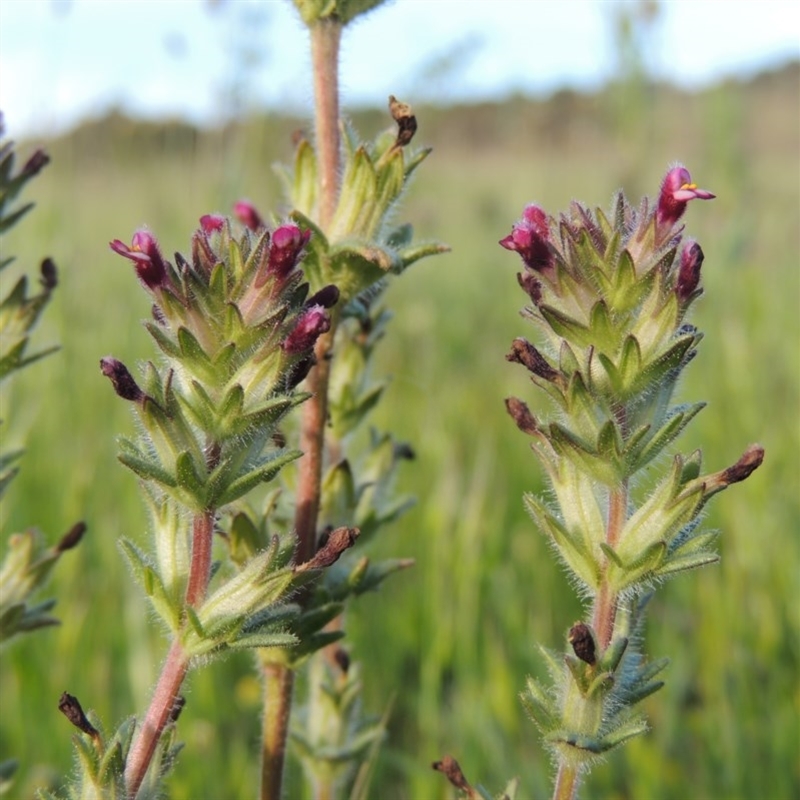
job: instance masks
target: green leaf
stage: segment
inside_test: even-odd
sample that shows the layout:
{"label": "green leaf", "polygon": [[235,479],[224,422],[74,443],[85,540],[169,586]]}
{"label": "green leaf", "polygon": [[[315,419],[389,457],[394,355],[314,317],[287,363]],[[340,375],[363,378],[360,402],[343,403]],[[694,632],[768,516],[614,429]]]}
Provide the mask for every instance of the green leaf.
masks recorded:
{"label": "green leaf", "polygon": [[217,497],[216,493],[211,499],[212,504],[218,506],[226,505],[241,497],[259,484],[268,482],[274,478],[282,467],[301,456],[302,452],[298,450],[285,450],[263,462],[254,468],[236,478],[225,487]]}
{"label": "green leaf", "polygon": [[539,308],[540,313],[556,334],[562,337],[572,344],[581,347],[591,347],[594,343],[594,337],[592,331],[586,326],[556,309],[543,303]]}
{"label": "green leaf", "polygon": [[640,446],[627,455],[629,475],[635,473],[660,454],[670,444],[675,440],[694,417],[707,405],[703,402],[690,405],[685,405],[673,409],[673,414],[664,425],[648,438],[644,438]]}
{"label": "green leaf", "polygon": [[177,485],[185,492],[191,496],[199,507],[205,507],[206,484],[207,478],[198,471],[193,456],[187,451],[183,451],[177,456],[175,465],[176,471]]}
{"label": "green leaf", "polygon": [[584,541],[563,526],[559,520],[542,505],[534,495],[527,493],[524,497],[525,506],[534,521],[543,533],[552,539],[562,560],[570,569],[586,586],[596,589],[599,584],[599,568],[591,554],[586,548]]}
{"label": "green leaf", "polygon": [[238,636],[238,637],[225,643],[227,648],[236,650],[252,648],[267,647],[295,647],[299,641],[297,637],[290,633],[260,631],[255,633]]}

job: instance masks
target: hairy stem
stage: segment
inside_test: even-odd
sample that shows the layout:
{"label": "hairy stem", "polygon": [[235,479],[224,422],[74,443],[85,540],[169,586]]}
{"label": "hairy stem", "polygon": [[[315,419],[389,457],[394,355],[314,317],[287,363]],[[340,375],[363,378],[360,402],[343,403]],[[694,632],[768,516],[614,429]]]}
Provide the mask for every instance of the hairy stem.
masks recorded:
{"label": "hairy stem", "polygon": [[338,67],[342,25],[336,18],[326,18],[318,21],[311,29],[311,43],[315,106],[316,147],[319,166],[319,223],[324,231],[330,225],[338,201],[340,160]]}
{"label": "hairy stem", "polygon": [[573,800],[577,795],[577,791],[579,783],[579,776],[576,769],[563,762],[559,765],[553,796],[553,800]]}
{"label": "hairy stem", "polygon": [[[308,389],[312,395],[303,408],[300,447],[304,454],[299,461],[295,519],[295,529],[298,541],[295,563],[303,563],[312,557],[316,549],[316,532],[320,501],[330,374],[330,354],[336,329],[333,324],[331,330],[319,339],[315,348],[316,364],[308,376]],[[311,27],[311,41],[315,106],[316,145],[319,168],[319,223],[323,231],[327,229],[334,215],[339,195],[340,157],[338,64],[342,25],[337,19],[321,19]],[[294,676],[290,668],[281,664],[264,665],[264,735],[262,745],[262,771],[261,800],[276,800],[280,799]]]}
{"label": "hairy stem", "polygon": [[[617,595],[603,578],[595,602],[593,613],[593,626],[599,647],[601,651],[608,647],[613,634],[617,608]],[[609,498],[608,516],[606,532],[606,542],[611,547],[615,547],[627,517],[628,489],[627,482],[623,482],[620,488],[611,492]]]}
{"label": "hairy stem", "polygon": [[[161,672],[146,715],[139,728],[126,761],[125,781],[129,800],[135,798],[147,771],[161,736],[171,716],[189,665],[189,660],[177,639],[172,644]],[[186,596],[186,604],[196,606],[205,598],[210,574],[212,541],[215,513],[210,509],[194,517],[193,529],[192,558]]]}
{"label": "hairy stem", "polygon": [[282,664],[262,663],[263,700],[261,784],[260,800],[273,800],[280,798],[282,783],[293,686],[293,672]]}

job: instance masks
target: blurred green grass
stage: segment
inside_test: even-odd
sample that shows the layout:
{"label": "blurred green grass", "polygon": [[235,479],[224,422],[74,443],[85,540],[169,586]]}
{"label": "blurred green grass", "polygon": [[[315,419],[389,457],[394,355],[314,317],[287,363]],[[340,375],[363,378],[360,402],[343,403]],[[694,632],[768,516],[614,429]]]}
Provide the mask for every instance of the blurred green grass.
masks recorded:
{"label": "blurred green grass", "polygon": [[[681,159],[718,200],[690,206],[686,226],[705,250],[704,295],[692,318],[707,336],[679,391],[679,399],[710,402],[679,444],[683,452],[702,446],[710,470],[729,465],[752,440],[766,446],[766,462],[751,480],[712,503],[705,524],[720,531],[721,565],[675,580],[656,595],[648,621],[646,653],[672,657],[665,689],[645,702],[653,731],[612,756],[587,780],[587,798],[791,798],[799,795],[798,755],[800,591],[800,233],[800,73],[796,66],[746,85],[730,83],[691,96],[659,88],[639,110],[641,126],[614,111],[613,89],[592,98],[563,92],[548,101],[419,110],[419,141],[436,147],[410,191],[403,214],[422,236],[451,243],[452,254],[418,264],[387,292],[395,316],[375,369],[394,378],[373,423],[412,443],[418,458],[403,469],[401,488],[417,495],[418,505],[372,546],[374,554],[413,556],[417,567],[392,579],[379,594],[354,605],[346,619],[353,656],[364,662],[365,705],[377,714],[395,697],[390,733],[370,796],[390,800],[449,797],[449,789],[429,765],[447,751],[459,759],[469,779],[497,791],[512,774],[522,777],[521,798],[548,796],[549,761],[516,699],[527,674],[541,672],[534,643],[558,646],[582,608],[521,505],[523,491],[544,490],[538,465],[503,409],[503,398],[513,393],[542,408],[523,373],[503,360],[513,336],[535,334],[517,313],[525,299],[516,284],[517,259],[497,246],[527,201],[536,201],[555,213],[574,197],[606,208],[614,189],[654,193],[668,164]],[[269,163],[290,158],[289,132],[298,122],[265,116],[219,131],[198,132],[183,125],[148,126],[114,116],[47,144],[54,160],[26,195],[38,208],[3,240],[3,251],[30,273],[45,254],[60,266],[61,284],[37,335],[39,344],[59,341],[62,352],[18,375],[3,398],[3,449],[24,441],[28,454],[1,510],[4,533],[36,524],[53,539],[81,517],[89,523],[88,537],[59,566],[47,596],[57,596],[62,626],[19,640],[1,654],[0,756],[16,755],[23,763],[12,797],[30,798],[33,786],[70,772],[70,728],[55,710],[60,692],[68,689],[111,725],[145,707],[165,646],[116,549],[119,535],[143,540],[147,528],[133,476],[116,463],[114,437],[131,430],[132,420],[99,373],[98,358],[110,353],[130,364],[153,356],[141,324],[150,306],[128,267],[106,245],[146,222],[167,251],[183,250],[199,216],[247,195],[263,210],[282,203]],[[180,733],[187,745],[169,786],[175,799],[253,798],[257,779],[258,687],[245,656],[204,668],[192,677]],[[365,136],[384,125],[384,116],[366,112],[355,119]],[[286,796],[302,795],[296,774]]]}

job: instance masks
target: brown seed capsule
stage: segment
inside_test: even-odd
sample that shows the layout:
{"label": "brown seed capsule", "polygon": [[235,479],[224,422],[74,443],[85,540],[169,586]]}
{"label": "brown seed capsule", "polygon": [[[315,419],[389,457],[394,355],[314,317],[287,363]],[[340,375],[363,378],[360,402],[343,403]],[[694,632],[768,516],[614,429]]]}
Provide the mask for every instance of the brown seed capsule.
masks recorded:
{"label": "brown seed capsule", "polygon": [[596,645],[590,627],[583,623],[576,623],[571,628],[568,635],[568,640],[571,645],[576,656],[586,663],[593,666],[596,662]]}
{"label": "brown seed capsule", "polygon": [[98,737],[99,733],[88,720],[77,698],[63,691],[58,704],[59,709],[75,727],[94,738]]}

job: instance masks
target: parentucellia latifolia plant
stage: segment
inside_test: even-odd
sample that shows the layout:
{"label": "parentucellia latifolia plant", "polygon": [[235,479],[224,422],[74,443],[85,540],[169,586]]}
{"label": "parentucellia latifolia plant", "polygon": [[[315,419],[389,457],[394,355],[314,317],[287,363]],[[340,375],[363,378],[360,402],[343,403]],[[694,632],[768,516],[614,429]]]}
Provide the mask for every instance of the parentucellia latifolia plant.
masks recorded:
{"label": "parentucellia latifolia plant", "polygon": [[[337,49],[343,26],[378,1],[296,4],[311,34],[317,104],[316,141],[298,138],[294,168],[283,173],[291,213],[268,224],[253,205],[243,200],[234,206],[235,218],[205,214],[192,237],[190,255],[167,260],[151,231],[138,229],[130,244],[114,239],[110,249],[132,262],[137,277],[154,302],[146,327],[158,348],[160,361],[144,364],[141,382],[115,357],[103,358],[99,366],[119,396],[131,404],[139,422],[137,438],[121,438],[119,459],[139,477],[151,519],[152,547],[147,551],[125,538],[120,544],[135,576],[172,640],[146,714],[129,718],[110,734],[70,694],[63,694],[59,708],[81,732],[75,739],[80,771],[67,796],[145,799],[164,795],[163,779],[177,756],[176,723],[184,703],[181,688],[190,670],[233,650],[252,650],[264,691],[260,798],[278,800],[282,795],[290,716],[295,717],[291,738],[315,797],[364,796],[371,763],[385,731],[385,719],[366,718],[361,712],[359,671],[344,649],[329,647],[344,635],[341,619],[346,599],[376,588],[387,576],[411,564],[409,558],[373,562],[365,555],[339,559],[358,537],[367,538],[405,511],[409,500],[392,494],[397,464],[413,455],[408,447],[374,431],[360,451],[352,438],[382,395],[385,382],[370,379],[370,359],[390,317],[379,301],[388,280],[421,258],[448,250],[439,243],[413,243],[411,227],[390,221],[411,176],[431,150],[408,148],[418,125],[409,107],[391,96],[389,109],[397,127],[366,143],[338,120]],[[294,672],[311,660],[306,705],[292,713]],[[296,479],[284,480],[283,468],[300,458]],[[257,491],[273,481],[278,487],[265,496]],[[302,404],[302,421],[293,422],[292,411]],[[254,511],[254,491],[263,511]]]}
{"label": "parentucellia latifolia plant", "polygon": [[[656,587],[668,578],[719,560],[713,545],[717,534],[700,526],[703,509],[711,496],[748,477],[763,461],[763,447],[751,444],[736,464],[718,472],[702,474],[700,451],[668,457],[667,450],[705,403],[673,405],[673,393],[684,368],[694,359],[702,334],[686,320],[690,307],[701,294],[700,273],[704,255],[699,243],[683,237],[682,217],[690,200],[715,197],[695,185],[683,165],[668,170],[654,206],[646,197],[637,210],[618,192],[608,215],[575,203],[557,219],[531,204],[500,245],[519,254],[524,267],[517,280],[530,301],[521,314],[538,330],[538,347],[522,337],[515,339],[506,360],[526,367],[532,383],[548,396],[555,411],[551,420],[540,419],[521,398],[507,398],[506,409],[520,430],[532,439],[531,447],[545,472],[552,492],[547,499],[528,494],[523,501],[588,607],[588,617],[569,628],[566,653],[539,647],[551,677],[550,686],[530,677],[521,699],[557,766],[553,799],[575,799],[581,779],[605,754],[648,729],[637,704],[663,686],[659,676],[669,660],[648,660],[640,650],[644,611]],[[446,757],[433,765],[472,800],[491,797],[482,787],[471,787],[454,758]],[[513,780],[502,795],[512,799],[517,789]]]}

